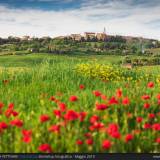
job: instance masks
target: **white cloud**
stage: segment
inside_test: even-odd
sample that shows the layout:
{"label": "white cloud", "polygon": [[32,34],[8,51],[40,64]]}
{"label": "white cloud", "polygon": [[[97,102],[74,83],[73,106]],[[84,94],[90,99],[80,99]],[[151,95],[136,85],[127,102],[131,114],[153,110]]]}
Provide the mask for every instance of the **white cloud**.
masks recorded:
{"label": "white cloud", "polygon": [[[72,33],[82,33],[86,31],[93,31],[98,32],[102,31],[104,26],[105,26],[109,34],[116,34],[138,36],[142,36],[152,38],[160,39],[160,29],[155,26],[160,26],[160,6],[145,6],[141,5],[135,6],[130,3],[130,1],[124,0],[128,3],[123,3],[119,1],[110,1],[106,3],[94,3],[95,0],[83,3],[80,8],[76,9],[65,10],[53,11],[46,11],[34,9],[15,9],[3,6],[0,6],[0,37],[7,37],[11,35],[18,36],[28,35],[41,37],[42,36],[50,36],[52,37],[62,35],[66,35]],[[96,0],[100,2],[103,2],[103,0]]]}

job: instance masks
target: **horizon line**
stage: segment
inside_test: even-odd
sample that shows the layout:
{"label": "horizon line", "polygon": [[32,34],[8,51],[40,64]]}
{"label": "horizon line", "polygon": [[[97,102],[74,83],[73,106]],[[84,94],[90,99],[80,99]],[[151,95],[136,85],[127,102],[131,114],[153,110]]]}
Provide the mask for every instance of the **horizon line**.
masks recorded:
{"label": "horizon line", "polygon": [[[53,36],[47,35],[48,34],[40,36],[36,36],[32,34],[33,35],[29,34],[31,35],[28,34],[20,35],[21,36],[17,35],[10,35],[6,37],[2,36],[0,36],[0,38],[5,39],[9,38],[10,37],[18,38],[22,38],[26,36],[29,36],[31,38],[41,38],[45,37],[54,38],[52,39],[59,37],[64,37],[71,36],[73,34],[80,34],[81,36],[85,34],[83,33],[96,33],[94,34],[100,33],[104,33],[102,32],[95,32],[91,31],[87,31],[82,33],[77,33],[63,34],[63,35],[61,34]],[[152,40],[156,40],[160,41],[160,39],[156,38],[143,36],[139,35],[127,35],[114,33],[110,34],[112,33],[107,34],[106,32],[106,35],[111,36],[116,36],[127,37],[136,38],[140,38]]]}

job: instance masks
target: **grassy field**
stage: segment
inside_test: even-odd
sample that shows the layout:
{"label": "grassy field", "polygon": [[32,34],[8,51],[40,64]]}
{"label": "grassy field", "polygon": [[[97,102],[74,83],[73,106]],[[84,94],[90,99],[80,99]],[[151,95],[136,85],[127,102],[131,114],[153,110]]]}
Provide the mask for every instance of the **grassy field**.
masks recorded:
{"label": "grassy field", "polygon": [[154,78],[150,78],[151,83],[148,84],[148,79],[142,79],[134,81],[103,81],[97,78],[93,78],[85,76],[76,72],[75,67],[78,64],[84,63],[115,64],[124,58],[120,56],[67,56],[40,54],[31,54],[23,56],[0,56],[0,114],[0,152],[21,152],[25,153],[48,152],[159,152],[160,137],[159,133],[160,129],[160,112],[159,108],[160,104],[160,88],[158,76],[160,70],[159,66],[139,68],[145,74],[152,73]]}
{"label": "grassy field", "polygon": [[18,67],[16,66],[23,67],[30,67],[34,65],[34,66],[38,64],[43,63],[41,62],[45,60],[44,59],[56,60],[58,57],[58,59],[63,61],[65,59],[73,61],[73,60],[78,62],[79,61],[99,61],[105,63],[115,63],[123,59],[123,57],[121,56],[113,56],[97,55],[91,56],[93,55],[85,55],[87,56],[81,55],[72,56],[66,55],[62,55],[44,54],[31,54],[27,55],[14,55],[0,56],[0,66],[10,67]]}

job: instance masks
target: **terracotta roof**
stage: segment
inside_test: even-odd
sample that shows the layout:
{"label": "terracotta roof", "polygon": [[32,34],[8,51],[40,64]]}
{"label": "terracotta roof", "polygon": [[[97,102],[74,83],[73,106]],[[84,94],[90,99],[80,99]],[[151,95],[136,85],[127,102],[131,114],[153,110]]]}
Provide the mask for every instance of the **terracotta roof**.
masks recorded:
{"label": "terracotta roof", "polygon": [[93,32],[85,32],[85,34],[96,34]]}

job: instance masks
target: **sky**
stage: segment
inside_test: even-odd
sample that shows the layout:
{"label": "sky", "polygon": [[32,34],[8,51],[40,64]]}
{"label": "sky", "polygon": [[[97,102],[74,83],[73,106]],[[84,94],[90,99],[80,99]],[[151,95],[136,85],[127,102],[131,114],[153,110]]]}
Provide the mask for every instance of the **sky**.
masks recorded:
{"label": "sky", "polygon": [[0,37],[16,36],[21,37],[25,35],[33,36],[38,37],[48,36],[53,37],[65,35],[68,35],[72,33],[78,33],[82,34],[85,32],[103,32],[104,26],[106,29],[106,33],[114,35],[135,36],[142,36],[140,37],[159,39],[160,41],[160,0],[0,0]]}

